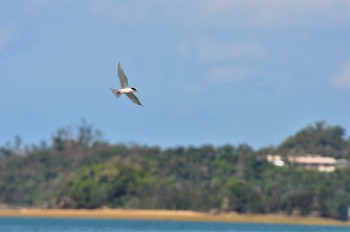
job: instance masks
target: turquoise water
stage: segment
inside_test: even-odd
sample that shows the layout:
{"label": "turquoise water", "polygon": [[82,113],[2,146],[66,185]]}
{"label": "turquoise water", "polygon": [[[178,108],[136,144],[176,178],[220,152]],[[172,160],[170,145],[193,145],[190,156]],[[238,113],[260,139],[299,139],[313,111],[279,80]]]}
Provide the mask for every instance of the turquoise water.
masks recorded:
{"label": "turquoise water", "polygon": [[235,223],[220,223],[198,222],[180,222],[158,221],[123,220],[104,220],[82,219],[65,219],[33,218],[0,218],[0,232],[139,232],[143,231],[150,232],[197,232],[201,231],[210,232],[227,232],[231,231],[236,232],[278,232],[282,231],[295,232],[307,232],[311,231],[318,232],[335,232],[350,231],[350,227],[337,227],[315,226],[274,225],[272,224],[257,224]]}

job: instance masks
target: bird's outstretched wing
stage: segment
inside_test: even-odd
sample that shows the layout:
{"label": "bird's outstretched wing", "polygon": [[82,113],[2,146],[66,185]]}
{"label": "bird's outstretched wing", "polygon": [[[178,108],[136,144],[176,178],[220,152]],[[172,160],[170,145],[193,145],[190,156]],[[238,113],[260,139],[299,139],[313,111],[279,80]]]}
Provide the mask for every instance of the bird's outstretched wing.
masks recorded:
{"label": "bird's outstretched wing", "polygon": [[138,105],[142,105],[138,98],[132,93],[126,93],[126,94],[134,103]]}
{"label": "bird's outstretched wing", "polygon": [[128,80],[124,72],[120,63],[118,63],[118,76],[121,84],[121,88],[127,88],[128,86]]}

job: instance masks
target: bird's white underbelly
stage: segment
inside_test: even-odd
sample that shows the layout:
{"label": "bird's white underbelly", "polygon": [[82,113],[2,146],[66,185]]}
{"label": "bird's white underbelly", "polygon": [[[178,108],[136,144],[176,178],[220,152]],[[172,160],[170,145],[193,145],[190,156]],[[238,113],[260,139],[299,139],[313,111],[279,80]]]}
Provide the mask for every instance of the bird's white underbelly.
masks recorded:
{"label": "bird's white underbelly", "polygon": [[134,92],[134,90],[130,88],[122,88],[124,89],[119,89],[118,92],[120,94],[124,94]]}

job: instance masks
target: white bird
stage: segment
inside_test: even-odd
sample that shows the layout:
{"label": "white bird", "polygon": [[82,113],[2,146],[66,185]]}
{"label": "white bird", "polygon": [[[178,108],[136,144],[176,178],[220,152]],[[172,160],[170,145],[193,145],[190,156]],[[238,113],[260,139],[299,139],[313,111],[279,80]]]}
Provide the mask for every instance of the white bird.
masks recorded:
{"label": "white bird", "polygon": [[118,63],[118,76],[121,84],[121,88],[117,90],[111,88],[111,90],[115,95],[118,99],[121,95],[122,94],[126,94],[134,103],[138,105],[142,105],[138,98],[132,93],[138,91],[134,88],[129,87],[128,82],[128,80],[124,72],[120,63]]}

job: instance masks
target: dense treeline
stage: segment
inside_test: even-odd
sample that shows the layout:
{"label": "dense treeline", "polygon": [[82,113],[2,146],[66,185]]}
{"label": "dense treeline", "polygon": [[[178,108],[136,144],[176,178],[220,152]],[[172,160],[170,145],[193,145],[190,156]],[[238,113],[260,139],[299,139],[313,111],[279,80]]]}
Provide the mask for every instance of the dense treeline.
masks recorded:
{"label": "dense treeline", "polygon": [[350,159],[350,139],[345,137],[345,130],[339,126],[329,126],[321,122],[308,126],[286,140],[279,146],[266,148],[256,151],[247,145],[227,145],[216,147],[209,145],[198,147],[177,147],[166,149],[135,145],[109,144],[101,140],[101,133],[92,126],[84,122],[75,130],[65,128],[61,129],[53,136],[51,146],[43,141],[40,146],[22,147],[20,138],[16,137],[15,142],[6,144],[0,148],[0,202],[12,206],[20,205],[56,208],[98,208],[102,207],[193,210],[206,211],[234,211],[242,213],[280,213],[306,215],[312,214],[346,220],[350,201],[350,169],[343,169],[328,173],[289,167],[275,167],[266,161],[266,154],[295,155],[315,154]]}

